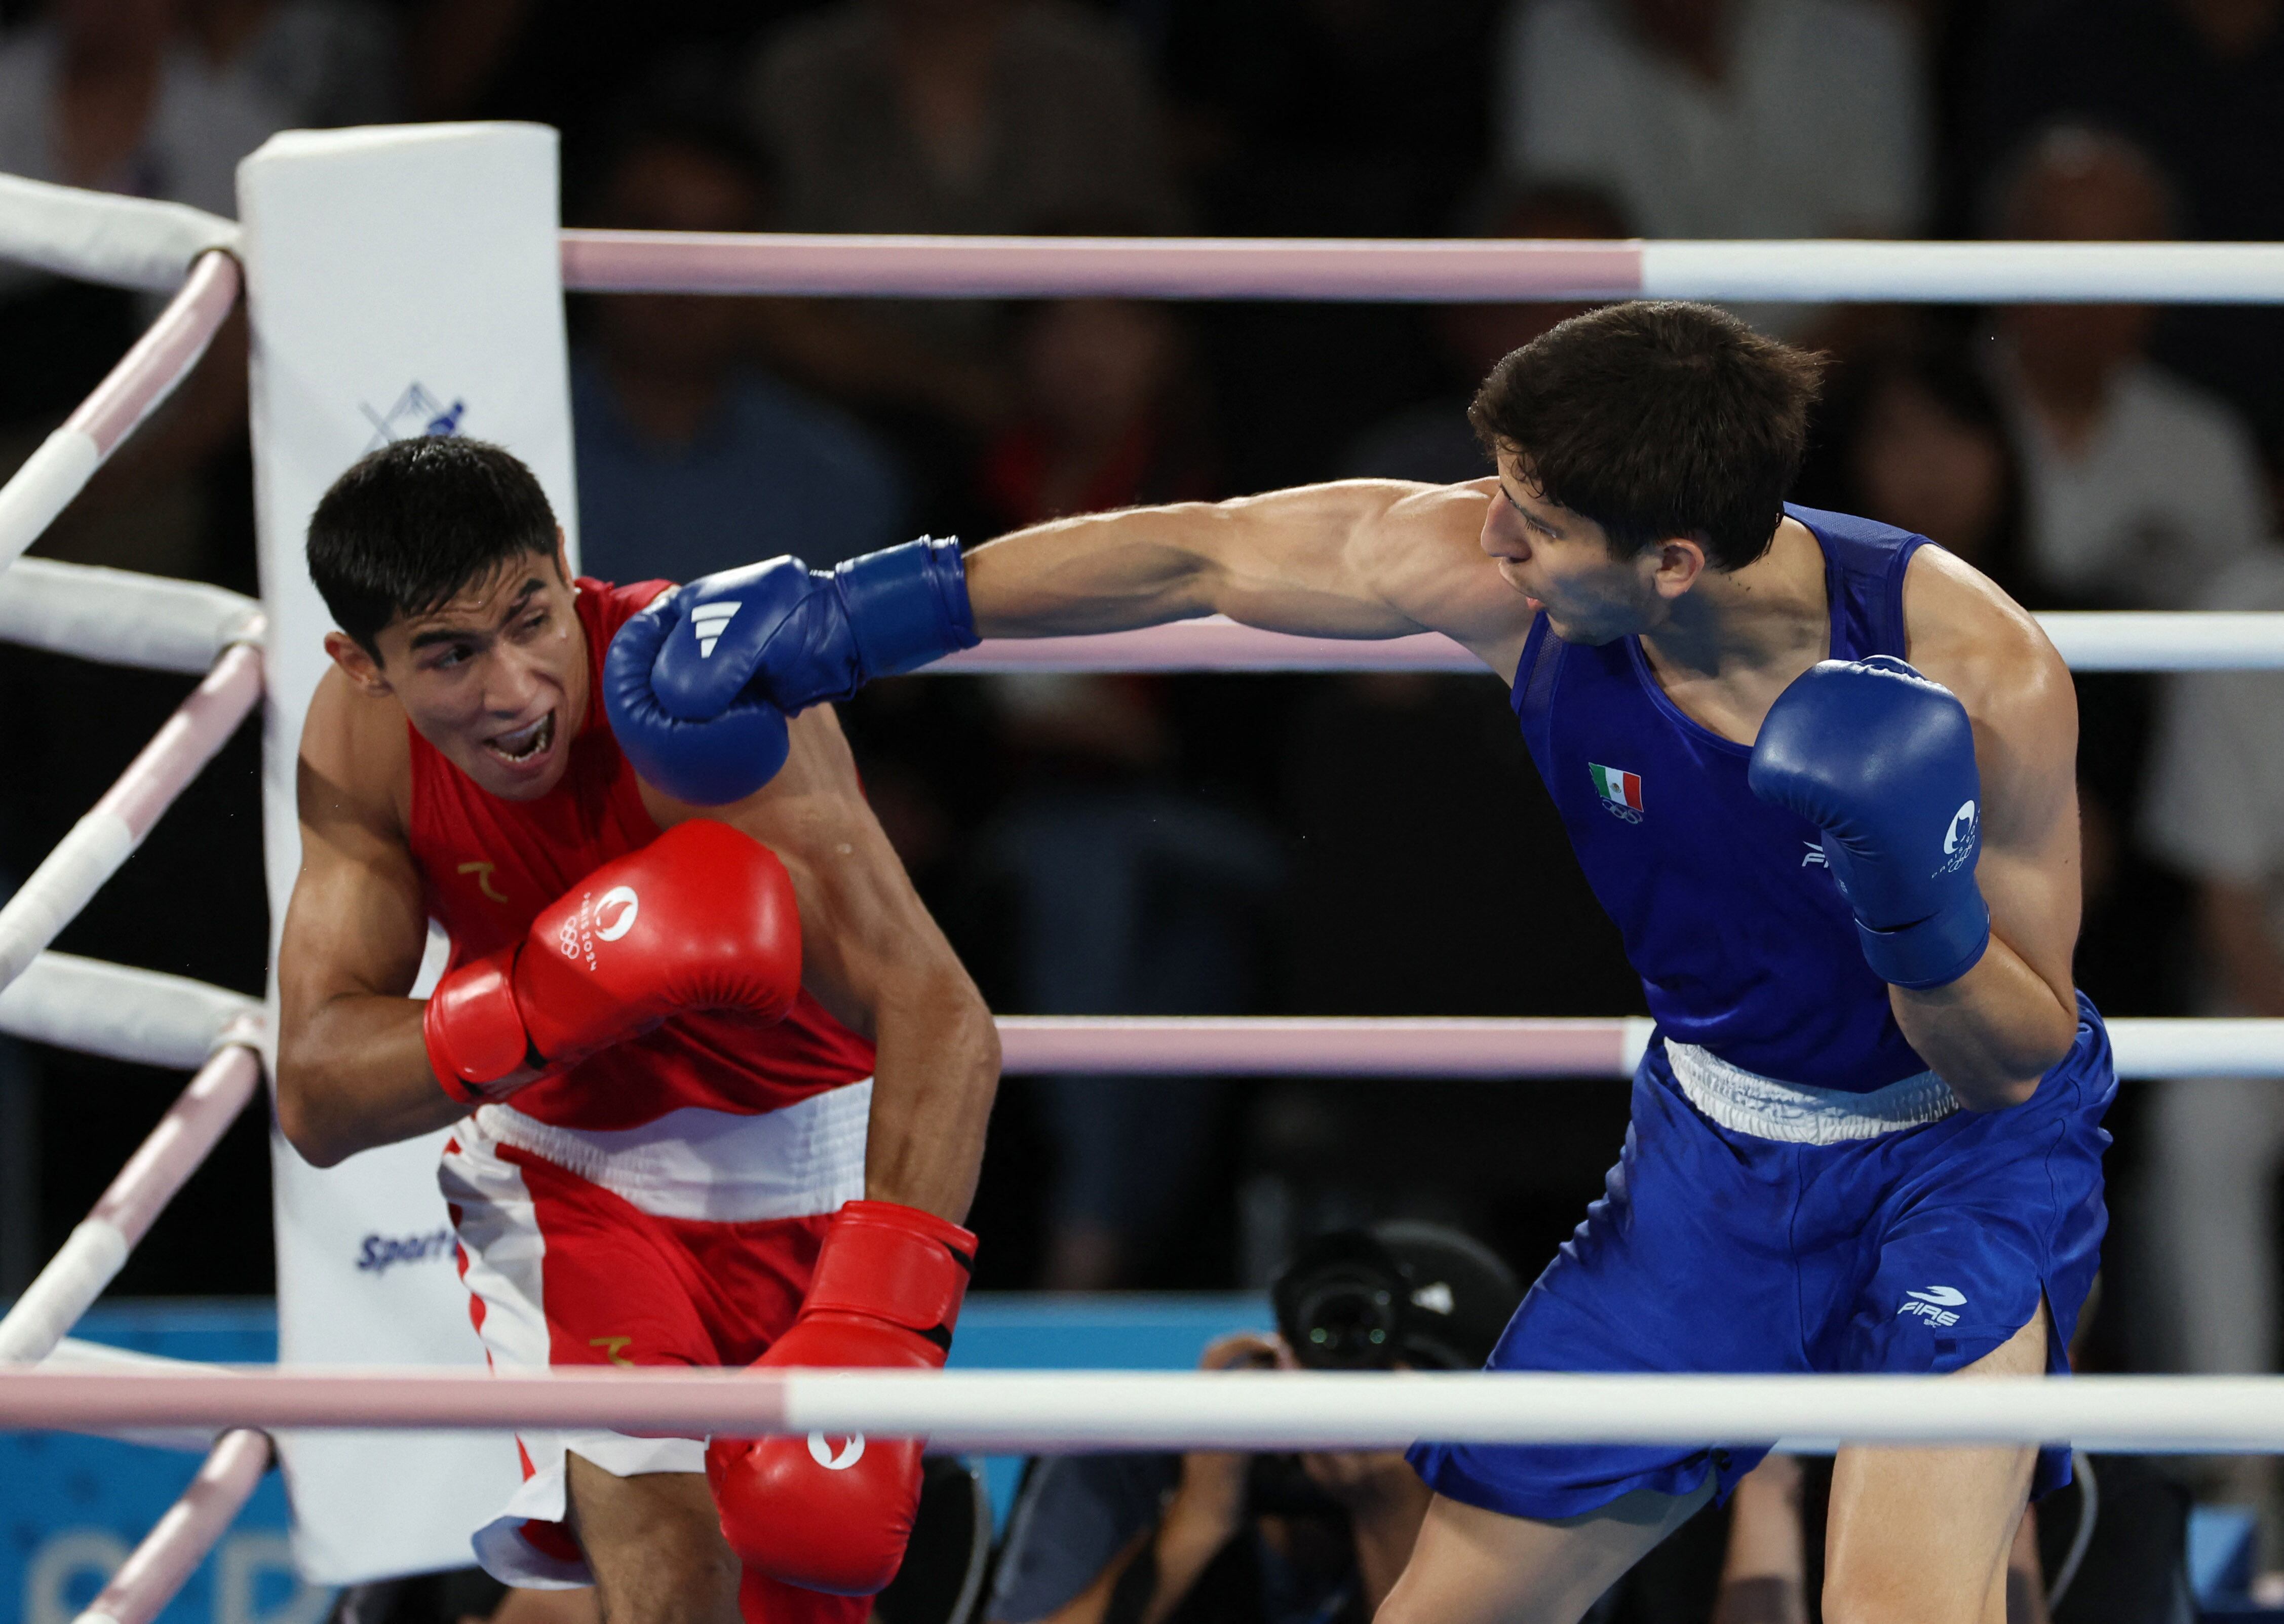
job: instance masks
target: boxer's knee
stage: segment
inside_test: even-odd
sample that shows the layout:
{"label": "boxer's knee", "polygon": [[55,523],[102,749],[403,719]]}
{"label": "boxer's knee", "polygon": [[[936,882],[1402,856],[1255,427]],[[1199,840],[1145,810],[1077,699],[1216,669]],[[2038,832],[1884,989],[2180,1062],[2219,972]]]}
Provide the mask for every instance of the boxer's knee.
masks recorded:
{"label": "boxer's knee", "polygon": [[710,1491],[702,1473],[667,1472],[618,1478],[575,1454],[566,1460],[573,1526],[594,1577],[604,1624],[738,1624],[739,1565],[723,1538]]}

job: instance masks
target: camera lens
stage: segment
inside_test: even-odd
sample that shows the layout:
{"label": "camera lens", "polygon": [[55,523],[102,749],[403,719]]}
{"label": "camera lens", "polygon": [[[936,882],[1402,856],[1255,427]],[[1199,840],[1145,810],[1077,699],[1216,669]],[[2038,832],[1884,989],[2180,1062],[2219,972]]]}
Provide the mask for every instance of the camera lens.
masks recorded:
{"label": "camera lens", "polygon": [[1306,1364],[1325,1368],[1354,1369],[1386,1366],[1395,1355],[1398,1308],[1393,1292],[1380,1282],[1348,1278],[1324,1281],[1304,1294],[1297,1306],[1295,1355]]}

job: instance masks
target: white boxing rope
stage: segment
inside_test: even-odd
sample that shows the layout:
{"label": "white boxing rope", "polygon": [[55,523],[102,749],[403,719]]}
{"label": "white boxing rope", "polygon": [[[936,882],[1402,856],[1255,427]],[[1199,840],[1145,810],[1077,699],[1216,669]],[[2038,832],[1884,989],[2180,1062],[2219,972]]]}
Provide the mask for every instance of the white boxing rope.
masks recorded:
{"label": "white boxing rope", "polygon": [[0,575],[0,640],[105,663],[191,674],[206,673],[226,647],[259,639],[263,621],[258,601],[217,586],[112,568],[25,558]]}
{"label": "white boxing rope", "polygon": [[[1100,673],[1410,671],[1480,675],[1488,668],[1457,643],[1433,632],[1381,640],[1324,638],[1263,630],[1214,615],[1122,632],[1031,639],[993,638],[924,668],[927,673],[953,675],[1057,671]],[[2074,670],[2284,669],[2284,612],[2059,612],[2035,617]]]}
{"label": "white boxing rope", "polygon": [[231,1042],[222,1049],[201,1068],[55,1255],[0,1320],[0,1365],[43,1360],[98,1297],[157,1217],[261,1087],[262,1064],[252,1048]]}
{"label": "white boxing rope", "polygon": [[0,990],[0,1034],[54,1046],[168,1069],[196,1069],[225,1041],[254,1042],[267,1019],[262,1002],[187,978],[50,950],[41,954],[16,980]]}
{"label": "white boxing rope", "polygon": [[171,293],[182,285],[195,260],[208,251],[235,249],[239,233],[236,223],[188,206],[74,188],[0,174],[0,257],[71,278],[157,293]]}
{"label": "white boxing rope", "polygon": [[2083,671],[2172,671],[2284,668],[2284,613],[2254,612],[2048,612],[2034,616],[2072,669]]}
{"label": "white boxing rope", "polygon": [[[1631,1076],[1651,1036],[1653,1023],[1645,1018],[1088,1017],[1000,1017],[997,1022],[1006,1074],[1285,1075],[1444,1079]],[[2284,1019],[2116,1018],[2107,1021],[2120,1075],[2131,1078],[2284,1077]]]}
{"label": "white boxing rope", "polygon": [[1044,238],[672,233],[574,230],[562,233],[563,284],[573,291],[981,298],[1117,296],[1177,299],[1440,301],[1615,300],[1639,297],[1809,301],[2264,303],[2284,301],[2284,245],[2249,243],[1912,242],[1832,240],[1676,241]]}
{"label": "white boxing rope", "polygon": [[0,570],[4,570],[47,529],[126,437],[187,377],[234,308],[242,281],[236,260],[214,251],[200,258],[172,301],[91,394],[30,456],[0,489]]}
{"label": "white boxing rope", "polygon": [[231,647],[97,804],[72,829],[0,910],[0,989],[20,976],[132,854],[166,808],[225,743],[262,695],[261,649],[248,644]]}
{"label": "white boxing rope", "polygon": [[429,1368],[240,1368],[193,1374],[0,1370],[0,1428],[67,1431],[160,1424],[278,1428],[518,1430],[602,1427],[645,1435],[920,1435],[940,1450],[1012,1453],[1204,1449],[1246,1451],[1400,1447],[1418,1440],[1490,1444],[1767,1442],[1812,1440],[1900,1444],[2072,1444],[2086,1449],[2171,1453],[2284,1452],[2284,1377],[2114,1377],[1743,1376],[1441,1372],[786,1371],[582,1368],[514,1373]]}
{"label": "white boxing rope", "polygon": [[2267,243],[1897,242],[1865,240],[1728,241],[1644,241],[1640,296],[1705,300],[1971,303],[2154,302],[2158,303],[2272,303],[2284,301],[2284,245]]}

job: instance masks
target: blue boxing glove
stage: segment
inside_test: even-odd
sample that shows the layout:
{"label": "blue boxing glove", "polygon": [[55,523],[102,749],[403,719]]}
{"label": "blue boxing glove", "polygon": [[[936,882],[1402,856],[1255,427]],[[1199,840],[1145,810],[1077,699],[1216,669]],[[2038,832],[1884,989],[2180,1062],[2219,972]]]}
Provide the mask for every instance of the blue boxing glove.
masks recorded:
{"label": "blue boxing glove", "polygon": [[1874,972],[1892,985],[1920,990],[1953,982],[1980,962],[1991,939],[1989,912],[1975,881],[1980,791],[1970,719],[1953,693],[1892,656],[1874,656],[1858,662],[1825,660],[1809,669],[1779,694],[1761,728],[1748,766],[1748,785],[1760,800],[1789,808],[1819,826],[1826,861],[1853,910],[1865,956]]}
{"label": "blue boxing glove", "polygon": [[765,784],[781,769],[790,749],[786,715],[767,700],[739,704],[709,722],[687,722],[667,712],[652,689],[651,670],[662,645],[685,621],[684,604],[689,588],[670,590],[624,623],[610,644],[604,668],[603,701],[614,736],[640,777],[668,794],[693,805],[719,806],[740,800]]}
{"label": "blue boxing glove", "polygon": [[799,558],[785,557],[701,578],[684,589],[682,622],[669,632],[649,673],[658,700],[669,714],[684,721],[712,721],[742,701],[765,700],[788,716],[818,702],[846,699],[870,680],[913,669],[977,643],[958,542],[923,538],[841,563],[831,572],[810,570]]}
{"label": "blue boxing glove", "polygon": [[744,798],[773,777],[786,756],[786,717],[818,702],[847,699],[872,678],[911,670],[977,642],[957,541],[924,538],[817,572],[790,555],[700,578],[629,621],[614,637],[605,665],[605,701],[615,735],[641,775],[658,788],[693,804],[717,805]]}

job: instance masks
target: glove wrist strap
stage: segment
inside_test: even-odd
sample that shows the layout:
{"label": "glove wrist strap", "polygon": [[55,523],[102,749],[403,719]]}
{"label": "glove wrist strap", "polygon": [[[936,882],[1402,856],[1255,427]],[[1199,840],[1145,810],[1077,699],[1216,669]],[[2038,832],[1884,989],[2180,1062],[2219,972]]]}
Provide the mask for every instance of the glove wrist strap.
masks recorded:
{"label": "glove wrist strap", "polygon": [[833,575],[858,655],[858,683],[909,671],[978,644],[958,540],[925,538],[842,562]]}
{"label": "glove wrist strap", "polygon": [[1953,906],[1928,918],[1892,930],[1876,930],[1858,921],[1858,938],[1867,964],[1888,983],[1912,990],[1924,990],[1950,983],[1967,974],[1983,957],[1991,938],[1989,909],[1978,890]]}
{"label": "glove wrist strap", "polygon": [[883,1320],[948,1345],[970,1275],[976,1240],[972,1232],[927,1213],[894,1203],[859,1200],[843,1205],[827,1230],[802,1310],[802,1316],[835,1310]]}

